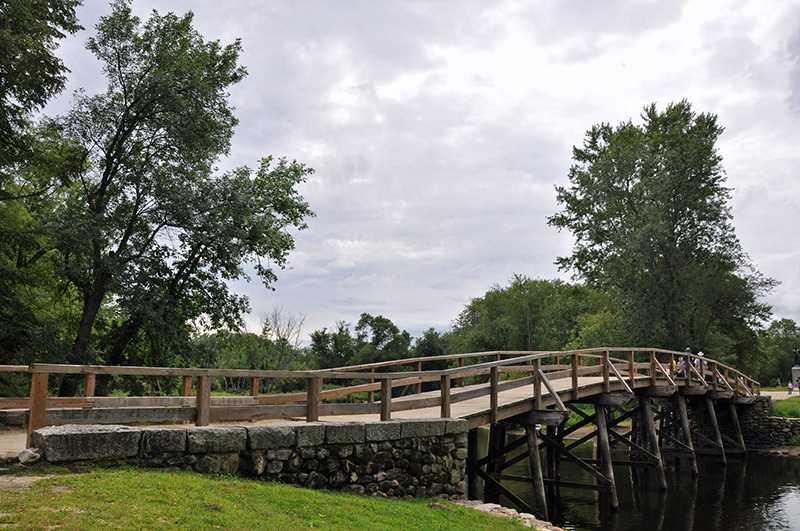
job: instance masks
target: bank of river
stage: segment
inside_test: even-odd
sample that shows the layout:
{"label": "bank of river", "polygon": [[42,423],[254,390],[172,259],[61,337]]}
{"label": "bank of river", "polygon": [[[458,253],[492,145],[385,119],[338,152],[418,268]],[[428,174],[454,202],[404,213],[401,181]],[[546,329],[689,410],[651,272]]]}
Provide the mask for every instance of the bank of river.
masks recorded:
{"label": "bank of river", "polygon": [[[614,471],[621,508],[618,514],[604,509],[605,505],[595,491],[561,488],[559,499],[550,506],[550,520],[565,529],[579,531],[703,531],[722,530],[800,531],[800,457],[768,453],[751,453],[745,458],[730,458],[726,467],[718,457],[702,456],[698,458],[699,477],[693,478],[686,461],[667,459],[668,490],[664,493],[658,488],[654,471],[646,468],[615,467]],[[561,461],[562,480],[590,483],[589,475],[567,461]],[[523,499],[533,503],[533,493],[529,484],[507,482],[503,484]],[[513,475],[528,475],[526,460],[506,472]],[[587,455],[592,451],[588,445],[584,450]]]}

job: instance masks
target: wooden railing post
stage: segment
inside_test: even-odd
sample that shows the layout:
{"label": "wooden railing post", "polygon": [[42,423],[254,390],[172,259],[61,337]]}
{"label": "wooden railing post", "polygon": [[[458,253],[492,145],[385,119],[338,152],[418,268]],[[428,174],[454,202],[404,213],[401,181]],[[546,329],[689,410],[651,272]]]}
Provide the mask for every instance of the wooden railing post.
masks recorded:
{"label": "wooden railing post", "polygon": [[609,367],[610,360],[609,359],[609,351],[604,351],[602,355],[602,372],[604,387],[604,392],[610,392],[610,381],[609,376],[610,372]]}
{"label": "wooden railing post", "polygon": [[571,375],[571,384],[573,392],[573,400],[578,400],[578,370],[580,366],[580,355],[576,353],[572,354],[571,363],[572,368]]}
{"label": "wooden railing post", "polygon": [[542,384],[540,374],[541,365],[541,361],[538,357],[537,359],[533,360],[534,396],[534,406],[535,410],[542,410],[542,389],[541,391]]}
{"label": "wooden railing post", "polygon": [[451,400],[450,391],[451,377],[448,373],[441,376],[441,418],[451,418]]}
{"label": "wooden railing post", "polygon": [[630,388],[635,390],[635,377],[636,375],[634,350],[628,352],[629,356],[628,360],[629,364],[629,370]]}
{"label": "wooden railing post", "polygon": [[[458,377],[458,384],[461,388],[462,387],[464,386],[465,378],[464,377],[460,377],[459,379]],[[459,357],[459,367],[462,368],[465,366],[465,361],[463,357]]]}
{"label": "wooden railing post", "polygon": [[322,388],[322,377],[310,376],[307,380],[307,422],[316,422],[319,418],[320,395]]}
{"label": "wooden railing post", "polygon": [[210,377],[206,374],[198,376],[196,390],[196,419],[195,424],[198,426],[205,426],[209,425],[210,419]]}
{"label": "wooden railing post", "polygon": [[499,371],[497,366],[490,367],[490,419],[492,424],[496,424],[497,420],[498,407],[499,403],[498,397]]}
{"label": "wooden railing post", "polygon": [[85,375],[84,390],[84,398],[94,397],[96,384],[96,375],[93,373],[88,373]]}
{"label": "wooden railing post", "polygon": [[27,432],[27,447],[32,447],[32,435],[34,431],[45,426],[46,420],[46,407],[48,384],[48,373],[43,373],[33,372],[32,376],[29,409],[29,414]]}
{"label": "wooden railing post", "polygon": [[[656,355],[655,351],[650,351],[650,372],[651,386],[656,386],[657,376],[656,359]],[[672,372],[673,365],[671,363],[669,371]],[[673,377],[671,373],[670,375],[671,379]]]}
{"label": "wooden railing post", "polygon": [[[417,394],[421,394],[422,392],[422,383],[421,378],[419,382],[415,384],[415,393]],[[417,372],[422,372],[422,362],[418,360],[415,364],[415,368]]]}
{"label": "wooden railing post", "polygon": [[[368,403],[373,403],[374,401],[374,389],[373,391],[372,389],[368,391]],[[370,373],[374,374],[376,369],[372,368],[371,367],[370,372]],[[374,379],[370,379],[368,383],[372,384],[376,381]]]}
{"label": "wooden railing post", "polygon": [[381,380],[381,404],[380,421],[387,421],[391,419],[392,382],[392,381],[389,377]]}
{"label": "wooden railing post", "polygon": [[260,377],[250,377],[250,396],[255,397],[259,396],[260,392]]}
{"label": "wooden railing post", "polygon": [[186,397],[187,396],[191,396],[192,388],[192,376],[182,376],[182,385],[181,392],[182,396]]}

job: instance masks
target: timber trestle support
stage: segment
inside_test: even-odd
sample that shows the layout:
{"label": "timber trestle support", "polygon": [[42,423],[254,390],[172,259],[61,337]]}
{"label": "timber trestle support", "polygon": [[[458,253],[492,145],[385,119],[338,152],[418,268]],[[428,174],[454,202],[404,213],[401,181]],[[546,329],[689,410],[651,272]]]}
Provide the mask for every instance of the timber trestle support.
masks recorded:
{"label": "timber trestle support", "polygon": [[[467,466],[469,498],[500,504],[502,496],[520,509],[544,519],[558,511],[561,488],[591,489],[597,491],[605,507],[618,512],[620,505],[613,468],[623,466],[643,470],[635,476],[665,492],[668,486],[666,464],[669,459],[687,459],[691,476],[698,477],[697,453],[712,454],[726,461],[726,453],[741,453],[746,450],[738,418],[736,402],[724,393],[681,393],[677,387],[660,386],[637,389],[633,393],[619,392],[603,393],[539,410],[535,410],[489,425],[485,456],[478,455],[479,428],[470,429]],[[531,484],[532,498],[523,500],[507,487],[509,481]],[[582,482],[562,480],[561,468],[564,461],[581,470]],[[527,461],[529,475],[509,472],[510,467]],[[593,451],[589,454],[582,445],[594,441]],[[720,422],[726,423],[729,435],[720,430]],[[654,470],[652,477],[646,470]]]}

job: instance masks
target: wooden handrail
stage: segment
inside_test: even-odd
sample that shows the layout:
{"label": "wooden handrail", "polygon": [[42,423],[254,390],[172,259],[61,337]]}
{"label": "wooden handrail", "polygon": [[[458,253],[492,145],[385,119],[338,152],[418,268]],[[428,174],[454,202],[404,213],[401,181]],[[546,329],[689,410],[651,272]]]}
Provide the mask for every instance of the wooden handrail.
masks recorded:
{"label": "wooden handrail", "polygon": [[[0,366],[0,373],[31,373],[31,393],[29,398],[0,398],[0,408],[18,407],[26,402],[30,413],[29,429],[44,426],[47,408],[119,408],[119,412],[131,408],[162,407],[179,404],[180,418],[203,425],[221,418],[234,418],[216,410],[226,407],[244,414],[249,407],[258,418],[277,415],[297,416],[303,407],[307,420],[316,420],[322,414],[354,412],[379,412],[382,419],[389,420],[395,407],[398,411],[414,407],[440,406],[442,416],[450,416],[452,403],[484,395],[490,395],[489,417],[497,420],[499,412],[499,393],[506,389],[533,384],[532,397],[538,408],[542,403],[542,387],[547,388],[553,404],[558,406],[561,399],[551,386],[550,379],[571,378],[571,399],[579,399],[579,377],[601,376],[603,390],[610,391],[614,375],[614,386],[630,393],[646,379],[654,386],[662,379],[672,386],[676,385],[672,372],[676,366],[664,367],[658,358],[673,360],[679,355],[684,356],[688,365],[684,385],[696,385],[695,375],[703,386],[712,378],[711,385],[716,389],[720,383],[738,395],[754,396],[760,393],[760,384],[739,371],[714,361],[668,350],[634,347],[604,347],[571,351],[497,351],[414,358],[320,370],[280,371],[231,369],[42,364]],[[98,375],[166,376],[182,378],[181,397],[94,397],[94,383]],[[83,398],[47,398],[47,382],[50,374],[82,374],[86,377]],[[215,377],[250,379],[250,400],[215,398],[210,397],[210,380]],[[300,379],[308,381],[307,392],[272,395],[260,395],[260,380],[272,378]],[[368,392],[367,404],[324,404],[325,400],[354,394]],[[466,377],[487,376],[485,387],[472,386],[460,393],[450,389],[454,379],[462,388]],[[409,385],[421,398],[404,397],[393,407],[392,388]],[[426,398],[421,388],[424,382],[439,382],[440,391],[435,398]],[[423,370],[427,362],[456,361],[458,366],[434,370]],[[354,384],[322,391],[323,381],[355,380]],[[383,372],[376,371],[408,366],[415,370]],[[649,362],[636,362],[636,355],[649,356]],[[380,404],[373,404],[376,390],[381,390]],[[693,366],[694,359],[701,359],[710,365]],[[197,381],[195,398],[191,396],[193,378]],[[480,363],[466,364],[465,360],[476,360]],[[149,417],[137,413],[136,419]],[[305,406],[289,404],[305,402]]]}

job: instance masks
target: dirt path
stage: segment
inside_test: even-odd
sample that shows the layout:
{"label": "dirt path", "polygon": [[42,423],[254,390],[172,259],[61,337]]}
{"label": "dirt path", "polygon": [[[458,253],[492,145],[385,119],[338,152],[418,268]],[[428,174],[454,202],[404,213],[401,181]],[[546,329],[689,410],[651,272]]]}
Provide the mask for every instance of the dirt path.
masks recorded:
{"label": "dirt path", "polygon": [[2,427],[0,430],[0,462],[7,458],[14,457],[26,447],[26,442],[27,436],[26,431],[20,428],[8,427]]}

